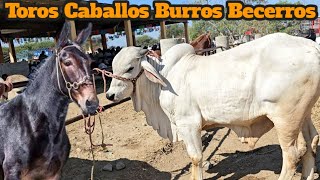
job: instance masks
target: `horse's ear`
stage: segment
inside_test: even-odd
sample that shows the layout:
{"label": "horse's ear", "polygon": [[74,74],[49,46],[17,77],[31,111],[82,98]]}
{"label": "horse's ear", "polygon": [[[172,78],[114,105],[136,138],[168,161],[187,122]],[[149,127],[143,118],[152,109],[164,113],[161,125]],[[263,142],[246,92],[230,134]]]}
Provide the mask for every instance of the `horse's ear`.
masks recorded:
{"label": "horse's ear", "polygon": [[67,44],[68,44],[70,32],[71,27],[69,22],[66,21],[63,26],[62,30],[61,30],[57,46],[57,48],[59,48],[63,47]]}
{"label": "horse's ear", "polygon": [[81,33],[77,36],[76,41],[76,43],[80,45],[83,45],[91,34],[92,28],[92,23],[89,23],[88,27],[80,32]]}

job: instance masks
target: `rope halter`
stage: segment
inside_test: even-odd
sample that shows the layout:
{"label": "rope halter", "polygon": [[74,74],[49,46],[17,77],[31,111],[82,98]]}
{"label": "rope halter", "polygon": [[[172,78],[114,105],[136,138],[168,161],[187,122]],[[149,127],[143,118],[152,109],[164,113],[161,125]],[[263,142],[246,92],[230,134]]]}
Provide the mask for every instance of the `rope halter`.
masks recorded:
{"label": "rope halter", "polygon": [[[144,70],[142,68],[141,70],[135,78],[127,78],[120,76],[114,74],[108,71],[99,69],[99,68],[92,69],[98,72],[102,73],[103,76],[104,84],[106,84],[105,76],[117,79],[117,80],[126,81],[130,81],[133,85],[133,94],[135,93],[136,89],[136,83],[139,77],[143,74]],[[147,57],[153,57],[159,60],[160,58],[160,57],[155,51],[151,50],[149,50],[146,54]],[[106,92],[106,86],[104,86],[104,92]]]}
{"label": "rope halter", "polygon": [[[55,54],[56,58],[56,65],[57,71],[56,75],[57,75],[58,86],[61,93],[66,96],[69,96],[72,101],[74,101],[74,100],[71,95],[71,90],[78,90],[81,85],[83,85],[87,84],[88,85],[92,83],[88,83],[86,82],[90,79],[89,78],[88,76],[83,77],[82,80],[81,80],[77,82],[73,82],[67,81],[64,72],[63,74],[61,63],[59,59],[60,53],[60,51],[68,47],[75,46],[73,45],[63,47],[58,53],[58,51],[57,49]],[[66,87],[66,88],[68,91],[68,95],[66,95],[62,90],[59,75],[59,70],[61,74],[65,83]]]}
{"label": "rope halter", "polygon": [[136,89],[136,83],[138,79],[142,74],[144,71],[143,69],[140,71],[138,75],[134,78],[127,78],[113,74],[110,72],[105,70],[97,69],[99,68],[94,68],[94,70],[101,73],[106,76],[119,80],[124,81],[130,81],[133,85],[133,94],[135,93]]}

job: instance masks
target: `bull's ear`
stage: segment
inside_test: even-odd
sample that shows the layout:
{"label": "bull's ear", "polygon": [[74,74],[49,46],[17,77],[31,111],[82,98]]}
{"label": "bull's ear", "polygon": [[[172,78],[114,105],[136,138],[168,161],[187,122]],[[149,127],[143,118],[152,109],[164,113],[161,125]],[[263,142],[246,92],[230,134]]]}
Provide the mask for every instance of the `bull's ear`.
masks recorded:
{"label": "bull's ear", "polygon": [[167,87],[167,86],[160,76],[160,75],[152,65],[147,61],[143,60],[141,63],[141,65],[144,70],[144,72],[147,78],[151,81],[155,83],[158,83],[165,87]]}
{"label": "bull's ear", "polygon": [[92,23],[89,23],[88,27],[80,32],[78,36],[77,37],[75,42],[81,46],[83,45],[91,34],[92,28]]}
{"label": "bull's ear", "polygon": [[71,27],[69,22],[66,21],[64,24],[59,36],[59,39],[57,45],[56,49],[57,48],[61,48],[67,45],[69,40],[70,31]]}

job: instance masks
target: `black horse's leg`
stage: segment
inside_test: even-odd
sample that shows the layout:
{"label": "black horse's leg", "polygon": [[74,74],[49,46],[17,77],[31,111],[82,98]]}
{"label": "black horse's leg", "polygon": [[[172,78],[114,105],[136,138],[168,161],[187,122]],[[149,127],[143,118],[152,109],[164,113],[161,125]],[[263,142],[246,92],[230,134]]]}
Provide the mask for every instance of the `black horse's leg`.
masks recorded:
{"label": "black horse's leg", "polygon": [[20,162],[19,164],[19,161],[15,159],[16,160],[7,161],[5,160],[3,164],[4,180],[20,180],[21,178],[21,174],[22,166]]}
{"label": "black horse's leg", "polygon": [[2,166],[0,166],[0,180],[4,180],[4,174]]}

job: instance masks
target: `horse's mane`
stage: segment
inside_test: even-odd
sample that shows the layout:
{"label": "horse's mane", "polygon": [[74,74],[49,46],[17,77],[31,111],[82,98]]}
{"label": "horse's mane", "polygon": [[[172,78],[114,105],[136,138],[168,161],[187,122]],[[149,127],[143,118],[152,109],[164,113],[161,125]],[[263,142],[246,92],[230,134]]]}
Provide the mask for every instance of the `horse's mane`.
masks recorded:
{"label": "horse's mane", "polygon": [[52,61],[54,60],[55,54],[52,55],[40,61],[40,63],[36,65],[36,67],[33,72],[29,75],[29,81],[26,87],[29,87],[35,79],[37,79],[38,76],[42,74],[40,72],[43,67],[47,62]]}

